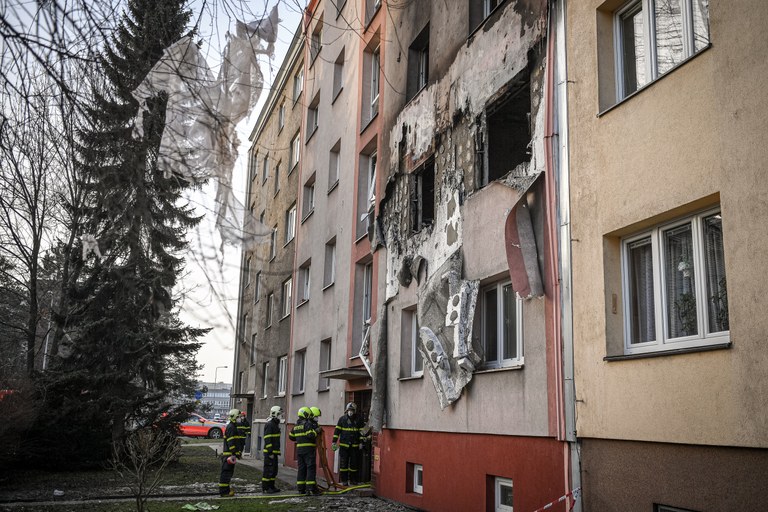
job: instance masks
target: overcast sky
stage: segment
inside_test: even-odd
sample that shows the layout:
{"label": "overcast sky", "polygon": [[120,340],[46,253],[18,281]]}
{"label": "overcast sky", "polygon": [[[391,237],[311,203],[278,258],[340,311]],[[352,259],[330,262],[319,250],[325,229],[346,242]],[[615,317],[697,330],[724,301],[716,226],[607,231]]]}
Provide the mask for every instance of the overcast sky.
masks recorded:
{"label": "overcast sky", "polygon": [[[225,246],[223,255],[219,249],[220,241],[214,227],[214,203],[215,186],[212,182],[192,198],[198,212],[206,214],[197,232],[190,233],[191,246],[187,266],[187,274],[183,279],[184,302],[182,320],[195,327],[213,327],[212,331],[203,338],[204,345],[198,353],[198,363],[203,366],[197,378],[207,382],[232,382],[235,335],[234,327],[237,308],[240,255],[240,247]],[[236,17],[247,23],[266,15],[275,3],[279,3],[280,21],[274,59],[260,58],[265,84],[258,106],[250,116],[239,124],[240,152],[233,175],[233,187],[238,198],[245,203],[248,138],[268,94],[273,80],[279,69],[294,33],[301,20],[300,7],[305,5],[305,0],[258,0],[254,2],[236,2],[228,0],[207,1],[197,0],[191,3],[196,20],[204,3],[207,7],[200,24],[200,36],[205,42],[203,52],[212,70],[216,73],[227,30],[233,30]],[[250,12],[244,13],[238,8],[247,3]]]}

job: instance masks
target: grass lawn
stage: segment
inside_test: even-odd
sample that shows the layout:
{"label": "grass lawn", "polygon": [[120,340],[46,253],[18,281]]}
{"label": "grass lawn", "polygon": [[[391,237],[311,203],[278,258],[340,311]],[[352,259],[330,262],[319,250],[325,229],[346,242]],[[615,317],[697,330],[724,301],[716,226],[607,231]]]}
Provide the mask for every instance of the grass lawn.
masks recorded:
{"label": "grass lawn", "polygon": [[[85,471],[57,472],[36,471],[27,469],[14,472],[9,478],[0,483],[0,510],[18,510],[29,511],[42,509],[57,512],[72,510],[98,511],[103,510],[129,511],[136,510],[134,503],[98,503],[87,501],[73,505],[58,504],[48,507],[32,503],[22,506],[4,507],[3,503],[30,499],[53,500],[53,490],[64,491],[64,496],[56,498],[57,501],[120,496],[131,497],[130,492],[118,474],[108,469]],[[237,499],[233,506],[217,497],[220,459],[211,448],[205,446],[183,445],[180,460],[166,467],[161,480],[161,487],[155,491],[159,494],[201,494],[199,498],[194,497],[186,500],[165,503],[151,502],[150,510],[162,511],[169,510],[181,511],[184,504],[204,501],[223,506],[218,510],[260,510],[266,504],[260,499],[243,497]],[[244,464],[238,464],[232,484],[236,491],[255,492],[260,488],[261,471]],[[239,508],[239,502],[254,502],[254,508]],[[275,507],[279,504],[273,504],[269,510],[283,510]]]}
{"label": "grass lawn", "polygon": [[[285,511],[310,510],[317,509],[321,506],[321,498],[302,497],[292,498],[286,498],[254,496],[242,496],[240,497],[223,499],[219,498],[165,501],[152,501],[148,503],[147,510],[151,512],[184,512],[183,506],[202,502],[219,507],[216,512],[236,512],[241,511],[250,512]],[[105,511],[114,512],[136,512],[136,507],[134,503],[124,502],[117,503],[113,502],[84,502],[86,503],[45,505],[16,506],[4,508],[0,503],[0,510],[11,512],[31,512],[35,511],[50,512],[101,512]]]}

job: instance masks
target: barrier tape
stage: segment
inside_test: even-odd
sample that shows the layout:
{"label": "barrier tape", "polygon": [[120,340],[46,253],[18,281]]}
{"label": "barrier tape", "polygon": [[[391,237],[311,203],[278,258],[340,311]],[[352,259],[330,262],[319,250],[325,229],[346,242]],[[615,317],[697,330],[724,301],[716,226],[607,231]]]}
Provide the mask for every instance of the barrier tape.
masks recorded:
{"label": "barrier tape", "polygon": [[580,486],[557,499],[534,511],[535,512],[541,512],[551,508],[555,505],[564,501],[570,497],[573,497],[574,499],[568,511],[572,511],[575,505],[576,500],[579,496],[581,491]]}

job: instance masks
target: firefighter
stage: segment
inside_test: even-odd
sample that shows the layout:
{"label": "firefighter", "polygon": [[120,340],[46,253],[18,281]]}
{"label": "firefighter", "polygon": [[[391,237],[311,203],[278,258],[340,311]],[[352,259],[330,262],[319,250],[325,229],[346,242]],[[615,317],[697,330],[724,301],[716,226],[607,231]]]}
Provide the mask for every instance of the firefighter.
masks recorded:
{"label": "firefighter", "polygon": [[357,467],[362,441],[360,435],[363,424],[357,414],[357,407],[355,403],[351,402],[346,406],[344,415],[340,417],[335,428],[332,443],[332,448],[334,451],[339,450],[339,462],[340,483],[343,485],[356,485],[358,480],[357,475]]}
{"label": "firefighter", "polygon": [[275,484],[278,471],[278,458],[281,452],[280,448],[281,444],[280,433],[280,417],[283,413],[282,407],[276,405],[271,408],[269,420],[267,421],[264,432],[264,446],[263,450],[264,464],[262,483],[262,493],[276,493],[280,491]]}
{"label": "firefighter", "polygon": [[251,424],[249,420],[246,415],[245,411],[242,411],[237,421],[237,433],[238,442],[242,442],[241,448],[241,452],[245,453],[246,444],[249,439],[251,432]]}
{"label": "firefighter", "polygon": [[224,445],[221,457],[221,469],[219,485],[220,496],[225,497],[230,496],[234,496],[234,492],[230,485],[231,480],[233,476],[236,461],[241,457],[244,439],[240,439],[237,429],[237,422],[240,415],[240,410],[236,409],[231,409],[228,414],[229,421],[226,427],[224,435]]}
{"label": "firefighter", "polygon": [[298,412],[298,421],[289,434],[289,439],[296,443],[296,450],[298,462],[297,485],[298,493],[310,495],[319,493],[316,486],[316,440],[318,433],[318,426],[312,419],[312,411],[307,407],[301,407]]}

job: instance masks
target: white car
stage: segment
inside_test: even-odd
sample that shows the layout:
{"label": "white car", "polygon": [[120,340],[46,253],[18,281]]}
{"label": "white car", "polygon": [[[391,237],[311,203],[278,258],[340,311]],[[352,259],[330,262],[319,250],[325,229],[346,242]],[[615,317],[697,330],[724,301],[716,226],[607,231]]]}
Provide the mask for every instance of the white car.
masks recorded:
{"label": "white car", "polygon": [[219,413],[215,413],[213,419],[215,421],[220,421],[221,419],[221,414]]}

